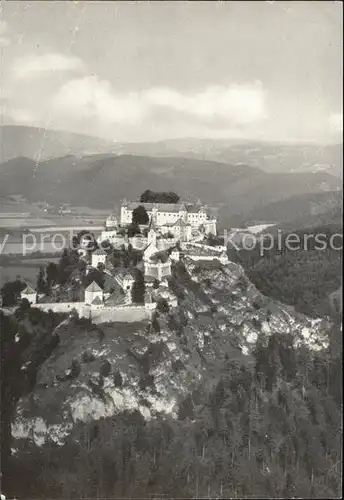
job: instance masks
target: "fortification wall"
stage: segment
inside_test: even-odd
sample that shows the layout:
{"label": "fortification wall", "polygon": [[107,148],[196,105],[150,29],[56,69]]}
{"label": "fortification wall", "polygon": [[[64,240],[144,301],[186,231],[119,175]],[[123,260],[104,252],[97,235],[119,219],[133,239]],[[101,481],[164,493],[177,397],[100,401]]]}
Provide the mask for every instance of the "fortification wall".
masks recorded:
{"label": "fortification wall", "polygon": [[164,239],[158,239],[157,242],[157,248],[160,250],[166,250],[172,247],[176,246],[179,240],[175,238],[168,238]]}
{"label": "fortification wall", "polygon": [[97,324],[107,322],[133,322],[151,319],[153,311],[148,309],[144,306],[117,306],[112,308],[108,307],[100,307],[99,309],[89,308],[85,312],[84,317],[90,317],[90,310],[91,312],[91,318],[93,323]]}
{"label": "fortification wall", "polygon": [[155,304],[150,304],[150,309],[143,305],[118,306],[112,307],[105,307],[101,305],[97,306],[90,306],[86,305],[82,302],[61,302],[59,303],[39,303],[32,306],[47,312],[48,311],[70,313],[74,308],[78,313],[80,317],[84,317],[91,318],[93,323],[97,324],[105,322],[133,322],[147,319],[151,319],[153,311],[155,310]]}
{"label": "fortification wall", "polygon": [[222,264],[226,264],[229,262],[228,258],[223,258],[219,256],[207,256],[191,255],[187,255],[188,258],[194,261],[210,261],[217,260],[221,262]]}
{"label": "fortification wall", "polygon": [[70,313],[75,308],[81,317],[81,313],[84,306],[84,302],[56,302],[54,303],[38,303],[33,306],[36,307],[42,310],[42,311],[47,311],[51,310],[54,312],[63,312]]}
{"label": "fortification wall", "polygon": [[181,244],[181,248],[184,249],[186,249],[191,246],[201,248],[208,251],[210,251],[208,250],[218,252],[220,253],[224,251],[227,251],[227,248],[224,246],[219,245],[217,246],[212,246],[199,243],[192,241],[189,242]]}

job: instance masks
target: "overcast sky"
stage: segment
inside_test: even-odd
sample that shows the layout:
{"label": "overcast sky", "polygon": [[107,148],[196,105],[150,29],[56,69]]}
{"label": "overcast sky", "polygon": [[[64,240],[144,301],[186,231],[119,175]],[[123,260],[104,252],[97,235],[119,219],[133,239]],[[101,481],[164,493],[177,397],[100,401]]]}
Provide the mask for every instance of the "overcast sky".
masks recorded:
{"label": "overcast sky", "polygon": [[341,140],[343,123],[342,80],[342,2],[323,1],[233,2],[105,2],[2,1],[0,5],[0,93],[2,122],[23,124],[75,131],[121,141],[149,141],[178,137],[236,137],[286,141],[312,141],[331,142]]}

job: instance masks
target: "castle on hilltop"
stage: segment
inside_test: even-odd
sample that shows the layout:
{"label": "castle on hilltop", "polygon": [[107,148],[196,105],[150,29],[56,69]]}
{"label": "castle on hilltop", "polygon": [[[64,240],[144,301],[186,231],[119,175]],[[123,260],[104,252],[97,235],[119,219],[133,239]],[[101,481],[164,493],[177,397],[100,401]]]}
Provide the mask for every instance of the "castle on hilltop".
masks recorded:
{"label": "castle on hilltop", "polygon": [[[75,302],[47,302],[45,298],[39,297],[37,291],[28,286],[21,292],[21,297],[42,310],[69,313],[74,309],[82,317],[90,317],[96,322],[119,321],[131,321],[151,318],[158,302],[164,299],[170,307],[178,306],[178,298],[169,286],[175,263],[185,259],[196,262],[211,261],[223,265],[229,263],[225,245],[209,246],[209,234],[216,236],[217,222],[206,205],[199,201],[195,203],[160,203],[128,202],[124,200],[121,205],[119,217],[112,213],[106,220],[103,229],[97,240],[98,248],[92,249],[78,248],[78,257],[86,262],[84,282],[80,282],[84,292],[84,297]],[[141,255],[141,259],[134,264],[130,261],[117,267],[112,260],[114,251],[135,255],[132,251]],[[148,216],[145,224],[133,224],[133,212],[138,206],[144,207]],[[135,285],[143,288],[144,300],[133,302],[132,294]],[[98,282],[93,279],[90,283],[86,277],[98,271],[104,279]],[[142,277],[138,278],[134,271],[140,271]]]}
{"label": "castle on hilltop", "polygon": [[144,206],[150,221],[154,221],[155,225],[160,231],[175,234],[180,232],[182,227],[190,227],[190,235],[192,230],[199,230],[206,234],[211,234],[216,235],[216,218],[212,217],[208,207],[199,200],[194,203],[187,202],[177,203],[147,203],[136,201],[131,201],[123,200],[121,205],[120,216],[120,224],[124,226],[131,224],[133,211],[140,206]]}

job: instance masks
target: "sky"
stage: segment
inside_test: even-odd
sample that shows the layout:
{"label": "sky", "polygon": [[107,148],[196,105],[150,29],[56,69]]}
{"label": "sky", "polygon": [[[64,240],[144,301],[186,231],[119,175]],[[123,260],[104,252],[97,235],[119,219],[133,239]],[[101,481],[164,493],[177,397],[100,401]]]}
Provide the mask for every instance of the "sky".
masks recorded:
{"label": "sky", "polygon": [[257,140],[330,143],[342,141],[343,119],[343,47],[342,2],[326,1],[277,1],[142,2],[30,1],[0,1],[0,107],[2,124],[19,124],[71,131],[123,142],[142,142],[184,137],[213,138],[236,138]]}

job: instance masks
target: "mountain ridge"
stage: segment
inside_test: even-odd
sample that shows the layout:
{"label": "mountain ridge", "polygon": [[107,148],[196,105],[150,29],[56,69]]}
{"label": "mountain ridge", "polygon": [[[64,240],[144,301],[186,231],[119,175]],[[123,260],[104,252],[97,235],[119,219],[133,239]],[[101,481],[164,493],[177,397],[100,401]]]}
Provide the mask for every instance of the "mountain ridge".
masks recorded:
{"label": "mountain ridge", "polygon": [[211,160],[240,165],[243,162],[253,167],[258,167],[268,172],[319,171],[323,170],[338,176],[342,176],[343,166],[343,157],[342,144],[294,143],[290,142],[280,143],[268,141],[248,140],[231,138],[227,139],[199,139],[195,138],[169,139],[162,141],[137,143],[133,142],[120,142],[64,131],[14,125],[5,125],[0,128],[0,161],[5,161],[18,156],[27,156],[32,159],[40,159],[45,160],[71,154],[78,156],[84,156],[88,154],[131,154],[157,157],[172,156]]}
{"label": "mountain ridge", "polygon": [[128,199],[137,199],[147,188],[156,191],[174,191],[183,199],[201,199],[206,203],[217,206],[221,222],[224,227],[230,227],[233,217],[243,215],[264,205],[305,193],[332,191],[339,189],[340,180],[330,174],[321,172],[271,173],[265,172],[256,167],[244,165],[236,166],[215,161],[173,157],[148,157],[132,155],[103,155],[77,156],[69,155],[39,162],[27,158],[14,158],[0,165],[0,197],[20,194],[30,202],[45,201],[55,206],[68,201],[73,206],[86,206],[111,210],[119,205],[124,196]]}

